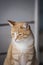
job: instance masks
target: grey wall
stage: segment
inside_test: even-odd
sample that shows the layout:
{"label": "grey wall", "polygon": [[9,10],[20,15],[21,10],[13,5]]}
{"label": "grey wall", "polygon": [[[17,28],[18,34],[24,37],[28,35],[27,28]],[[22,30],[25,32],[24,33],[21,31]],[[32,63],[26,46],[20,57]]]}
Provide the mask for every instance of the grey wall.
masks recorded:
{"label": "grey wall", "polygon": [[28,21],[34,20],[34,6],[35,8],[34,4],[35,4],[34,0],[0,0],[0,23],[6,23],[8,19],[19,21],[23,20]]}
{"label": "grey wall", "polygon": [[[3,23],[8,23],[7,19],[8,21],[8,19],[16,21],[33,21],[34,19],[34,14],[35,6],[35,2],[34,1],[36,0],[0,0],[0,24]],[[10,27],[8,26],[4,26],[6,27],[0,27],[0,52],[4,52],[7,51],[9,45],[11,41],[10,31]],[[34,27],[35,29],[34,24],[30,24],[33,32],[35,35],[34,31]]]}

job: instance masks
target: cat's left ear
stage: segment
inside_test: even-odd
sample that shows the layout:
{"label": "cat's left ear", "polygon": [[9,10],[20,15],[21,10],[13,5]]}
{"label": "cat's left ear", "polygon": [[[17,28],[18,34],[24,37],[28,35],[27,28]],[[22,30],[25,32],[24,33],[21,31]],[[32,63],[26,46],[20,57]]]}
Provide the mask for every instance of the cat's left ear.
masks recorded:
{"label": "cat's left ear", "polygon": [[25,27],[26,25],[26,29],[31,29],[31,28],[28,22],[27,21]]}
{"label": "cat's left ear", "polygon": [[9,25],[12,27],[15,25],[15,21],[8,20]]}
{"label": "cat's left ear", "polygon": [[29,24],[28,23],[28,28],[30,31],[31,28]]}

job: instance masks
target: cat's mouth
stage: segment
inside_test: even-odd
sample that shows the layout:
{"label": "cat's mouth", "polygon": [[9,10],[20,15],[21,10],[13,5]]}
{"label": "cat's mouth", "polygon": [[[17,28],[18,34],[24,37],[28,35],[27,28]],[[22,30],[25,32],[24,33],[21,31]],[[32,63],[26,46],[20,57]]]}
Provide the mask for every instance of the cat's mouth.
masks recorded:
{"label": "cat's mouth", "polygon": [[15,41],[15,42],[19,42],[22,41],[18,39],[16,40]]}
{"label": "cat's mouth", "polygon": [[23,41],[24,39],[25,38],[20,38],[22,39],[18,38],[15,39],[13,38],[15,41],[16,42]]}

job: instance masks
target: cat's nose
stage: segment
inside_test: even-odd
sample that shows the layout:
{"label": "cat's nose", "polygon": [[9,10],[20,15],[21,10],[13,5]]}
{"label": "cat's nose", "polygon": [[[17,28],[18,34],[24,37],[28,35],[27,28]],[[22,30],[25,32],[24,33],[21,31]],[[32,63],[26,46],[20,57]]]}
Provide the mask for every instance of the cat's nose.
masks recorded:
{"label": "cat's nose", "polygon": [[15,42],[18,38],[18,35],[15,39]]}
{"label": "cat's nose", "polygon": [[14,32],[15,35],[18,35],[18,32]]}

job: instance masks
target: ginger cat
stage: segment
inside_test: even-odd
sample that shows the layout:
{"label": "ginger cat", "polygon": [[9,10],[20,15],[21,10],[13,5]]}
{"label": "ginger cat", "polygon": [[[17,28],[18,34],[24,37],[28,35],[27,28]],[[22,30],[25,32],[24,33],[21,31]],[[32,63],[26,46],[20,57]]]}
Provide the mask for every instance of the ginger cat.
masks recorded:
{"label": "ginger cat", "polygon": [[32,32],[31,29],[30,25],[28,25],[28,22],[16,22],[9,20],[8,21],[11,27],[11,32],[12,40],[10,45],[8,51],[6,58],[4,62],[4,65],[38,65],[36,62],[36,58],[35,55],[36,57],[35,52],[34,41],[34,37]]}

